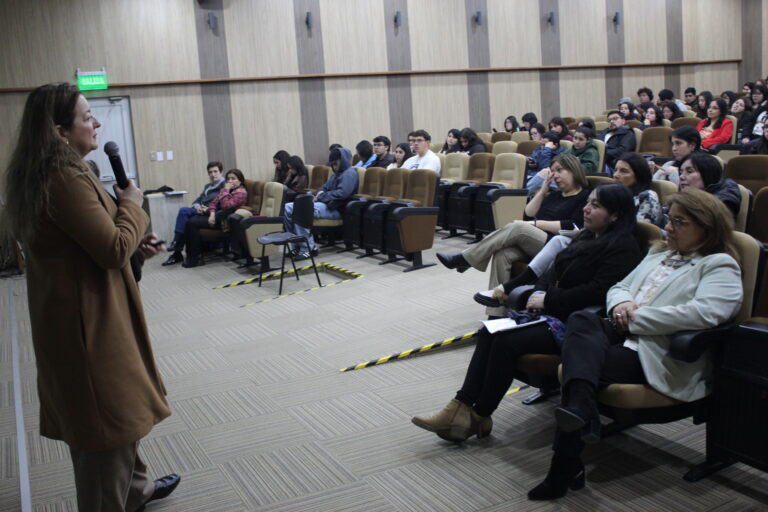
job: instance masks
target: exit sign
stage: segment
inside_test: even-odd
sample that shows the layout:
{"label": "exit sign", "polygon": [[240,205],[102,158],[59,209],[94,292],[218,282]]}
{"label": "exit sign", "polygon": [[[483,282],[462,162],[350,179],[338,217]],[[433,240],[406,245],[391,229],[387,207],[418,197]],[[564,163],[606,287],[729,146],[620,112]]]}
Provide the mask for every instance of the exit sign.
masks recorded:
{"label": "exit sign", "polygon": [[83,91],[92,90],[103,90],[108,88],[108,85],[105,68],[103,68],[99,71],[81,71],[77,68],[76,73],[77,85],[79,89]]}

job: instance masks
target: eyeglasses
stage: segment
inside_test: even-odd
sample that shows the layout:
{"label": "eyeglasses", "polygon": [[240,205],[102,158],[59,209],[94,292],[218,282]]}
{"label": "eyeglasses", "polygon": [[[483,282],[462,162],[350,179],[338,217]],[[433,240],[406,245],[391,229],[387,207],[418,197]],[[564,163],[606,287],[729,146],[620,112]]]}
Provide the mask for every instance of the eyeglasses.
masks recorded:
{"label": "eyeglasses", "polygon": [[373,143],[373,146],[376,147],[383,147],[386,145],[382,143]]}
{"label": "eyeglasses", "polygon": [[622,119],[618,116],[613,116],[606,119],[610,122],[612,121],[616,121],[620,119]]}
{"label": "eyeglasses", "polygon": [[692,221],[688,220],[678,217],[673,217],[675,218],[670,218],[669,221],[672,225],[673,227],[677,229],[682,228],[692,223]]}

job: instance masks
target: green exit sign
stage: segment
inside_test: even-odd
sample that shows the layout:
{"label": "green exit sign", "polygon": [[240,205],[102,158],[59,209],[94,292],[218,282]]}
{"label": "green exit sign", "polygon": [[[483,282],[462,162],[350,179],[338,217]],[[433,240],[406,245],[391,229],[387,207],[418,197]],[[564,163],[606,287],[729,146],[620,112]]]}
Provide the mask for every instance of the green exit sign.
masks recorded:
{"label": "green exit sign", "polygon": [[108,84],[106,75],[106,71],[103,67],[101,71],[80,71],[79,68],[76,72],[77,85],[79,89],[83,91],[92,90],[101,90],[108,89]]}

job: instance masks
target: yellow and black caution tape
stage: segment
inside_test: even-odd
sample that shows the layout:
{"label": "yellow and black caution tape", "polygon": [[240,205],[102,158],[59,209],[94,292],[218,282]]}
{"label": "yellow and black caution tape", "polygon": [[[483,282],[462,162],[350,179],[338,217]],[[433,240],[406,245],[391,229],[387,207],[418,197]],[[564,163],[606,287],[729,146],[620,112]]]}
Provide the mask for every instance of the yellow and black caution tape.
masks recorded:
{"label": "yellow and black caution tape", "polygon": [[321,288],[325,288],[342,284],[353,280],[355,279],[346,279],[341,281],[328,283],[322,286],[317,286],[303,290],[296,291],[274,297],[267,298],[257,301],[245,304],[239,307],[244,308],[263,303],[270,302],[283,298],[295,295],[303,294],[312,291],[317,290]]}
{"label": "yellow and black caution tape", "polygon": [[[344,275],[355,279],[364,277],[363,275],[343,268],[323,262],[316,265],[318,271],[322,271],[331,272]],[[221,289],[254,283],[257,283],[260,279],[259,277],[255,277],[244,280],[214,287],[214,289]],[[280,271],[272,273],[264,274],[261,278],[262,281],[277,278],[281,275]],[[301,272],[308,271],[312,269],[311,265],[298,267],[296,271]],[[296,273],[293,269],[285,271],[286,276]]]}
{"label": "yellow and black caution tape", "polygon": [[388,362],[405,358],[416,354],[421,353],[471,339],[477,334],[477,330],[460,336],[445,339],[441,342],[433,343],[394,354],[365,362],[352,366],[340,369],[339,372],[345,372],[353,370],[362,369],[371,366],[383,364]]}

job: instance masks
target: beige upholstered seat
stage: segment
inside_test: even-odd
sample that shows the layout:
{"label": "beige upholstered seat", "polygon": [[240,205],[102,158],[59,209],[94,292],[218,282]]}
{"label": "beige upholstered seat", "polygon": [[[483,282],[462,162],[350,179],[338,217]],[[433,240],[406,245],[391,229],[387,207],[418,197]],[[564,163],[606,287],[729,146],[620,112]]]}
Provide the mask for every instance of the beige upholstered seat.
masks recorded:
{"label": "beige upholstered seat", "polygon": [[539,141],[526,140],[518,143],[517,149],[517,153],[519,153],[525,156],[530,156],[536,148],[537,149],[540,145]]}
{"label": "beige upholstered seat", "polygon": [[519,132],[513,132],[511,135],[511,140],[518,143],[518,144],[525,141],[531,141],[529,132],[525,131],[521,131]]}
{"label": "beige upholstered seat", "polygon": [[[760,189],[754,197],[751,215],[748,224],[747,233],[764,244],[768,244],[768,186]],[[768,288],[763,287],[763,293],[768,298]],[[765,273],[768,277],[768,272]]]}
{"label": "beige upholstered seat", "polygon": [[441,170],[441,179],[450,183],[467,180],[468,165],[469,161],[469,155],[464,153],[450,153],[445,156],[445,166]]}
{"label": "beige upholstered seat", "polygon": [[596,137],[592,139],[592,140],[597,148],[599,157],[598,171],[603,172],[605,165],[605,142]]}
{"label": "beige upholstered seat", "polygon": [[638,144],[637,153],[649,153],[658,156],[672,156],[670,136],[673,128],[663,127],[652,127],[645,129],[642,133],[642,139],[638,139]]}
{"label": "beige upholstered seat", "polygon": [[[699,124],[700,119],[691,114],[691,116],[686,116],[673,120],[670,127],[674,130],[681,126],[691,126],[695,127]],[[683,111],[686,112],[691,112],[689,111]]]}
{"label": "beige upholstered seat", "polygon": [[749,189],[754,195],[762,188],[768,185],[768,155],[741,155],[732,158],[729,160],[725,170],[725,177],[733,180]]}
{"label": "beige upholstered seat", "polygon": [[670,196],[678,192],[678,187],[672,182],[664,180],[652,180],[652,187],[658,196],[659,200],[662,205],[666,204]]}
{"label": "beige upholstered seat", "polygon": [[494,143],[501,141],[511,141],[512,139],[512,134],[508,132],[496,132],[492,134],[490,142]]}
{"label": "beige upholstered seat", "polygon": [[518,153],[504,153],[496,155],[493,171],[490,182],[501,184],[506,188],[523,188],[526,169],[526,161],[524,156]]}
{"label": "beige upholstered seat", "polygon": [[509,140],[503,140],[494,143],[492,152],[497,155],[505,153],[516,153],[518,144],[516,142]]}

